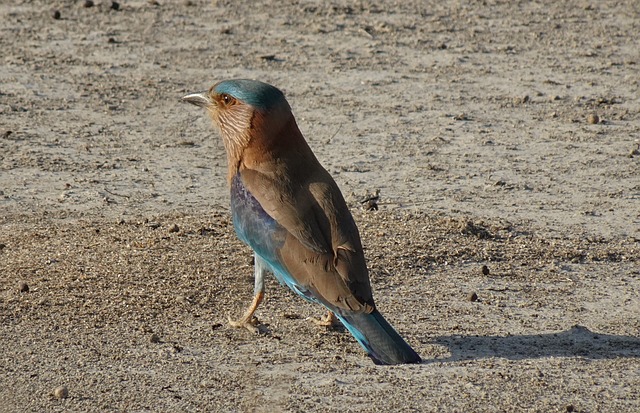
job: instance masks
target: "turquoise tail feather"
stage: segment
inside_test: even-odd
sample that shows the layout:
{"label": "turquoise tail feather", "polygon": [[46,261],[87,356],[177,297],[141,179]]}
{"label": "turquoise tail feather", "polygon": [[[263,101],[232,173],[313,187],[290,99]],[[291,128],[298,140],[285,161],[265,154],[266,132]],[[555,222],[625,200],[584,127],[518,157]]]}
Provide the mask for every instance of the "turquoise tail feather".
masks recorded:
{"label": "turquoise tail feather", "polygon": [[336,315],[364,349],[368,352],[369,356],[375,364],[382,365],[388,365],[414,363],[419,363],[422,361],[420,357],[394,329],[378,311],[374,310],[371,314],[363,313],[356,313],[348,314],[336,312]]}

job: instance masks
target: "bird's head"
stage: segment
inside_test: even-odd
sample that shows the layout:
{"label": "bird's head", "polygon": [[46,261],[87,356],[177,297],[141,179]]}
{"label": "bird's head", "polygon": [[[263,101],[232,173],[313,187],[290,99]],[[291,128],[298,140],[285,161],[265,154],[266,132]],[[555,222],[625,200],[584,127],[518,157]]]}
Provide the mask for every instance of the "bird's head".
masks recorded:
{"label": "bird's head", "polygon": [[259,81],[243,79],[235,79],[218,82],[205,92],[189,94],[183,97],[183,101],[205,108],[220,131],[227,151],[230,158],[239,158],[243,150],[253,140],[261,140],[260,144],[264,145],[277,138],[281,131],[292,119],[290,107],[282,92],[274,86]]}

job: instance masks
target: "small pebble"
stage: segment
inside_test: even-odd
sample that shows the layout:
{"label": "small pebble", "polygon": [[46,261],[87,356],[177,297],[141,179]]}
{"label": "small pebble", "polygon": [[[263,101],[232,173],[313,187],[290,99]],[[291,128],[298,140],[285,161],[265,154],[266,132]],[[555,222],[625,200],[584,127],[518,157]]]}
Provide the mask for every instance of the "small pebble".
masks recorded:
{"label": "small pebble", "polygon": [[23,293],[29,292],[29,287],[27,283],[25,282],[21,282],[19,285],[19,291]]}
{"label": "small pebble", "polygon": [[490,273],[490,272],[489,268],[485,265],[483,265],[481,269],[483,275],[489,275]]}
{"label": "small pebble", "polygon": [[65,386],[59,386],[54,389],[52,394],[54,398],[59,399],[64,399],[68,397],[68,388]]}
{"label": "small pebble", "polygon": [[54,10],[52,14],[53,19],[58,20],[61,18],[61,14],[59,10]]}
{"label": "small pebble", "polygon": [[524,104],[525,103],[529,102],[530,99],[528,95],[525,95],[521,97],[517,97],[513,98],[513,101],[514,105]]}
{"label": "small pebble", "polygon": [[469,293],[467,297],[467,300],[471,302],[474,302],[478,300],[478,297],[476,293],[474,292],[470,293]]}
{"label": "small pebble", "polygon": [[587,118],[587,122],[590,124],[597,124],[599,123],[599,119],[598,115],[594,114],[589,114]]}
{"label": "small pebble", "polygon": [[177,224],[173,224],[169,229],[169,233],[175,233],[179,232],[179,228]]}

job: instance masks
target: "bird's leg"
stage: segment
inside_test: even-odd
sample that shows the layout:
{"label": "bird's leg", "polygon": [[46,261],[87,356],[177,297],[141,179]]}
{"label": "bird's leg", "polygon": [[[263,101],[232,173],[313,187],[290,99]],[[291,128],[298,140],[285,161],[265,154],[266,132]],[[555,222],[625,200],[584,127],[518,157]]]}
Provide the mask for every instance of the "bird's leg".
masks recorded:
{"label": "bird's leg", "polygon": [[245,328],[252,332],[258,333],[258,329],[257,326],[260,322],[254,317],[254,313],[259,305],[263,299],[264,293],[261,291],[255,294],[252,302],[245,312],[242,317],[235,321],[228,317],[229,324],[233,327],[238,328]]}
{"label": "bird's leg", "polygon": [[255,277],[254,296],[252,303],[247,309],[241,318],[235,321],[229,317],[229,323],[232,327],[241,328],[245,328],[252,332],[258,333],[257,325],[260,323],[254,316],[256,310],[264,298],[264,292],[265,288],[264,283],[264,277],[267,271],[266,263],[256,254],[254,254],[255,259],[254,270]]}
{"label": "bird's leg", "polygon": [[338,326],[342,324],[340,322],[332,311],[328,311],[327,315],[326,316],[319,319],[312,317],[308,319],[315,324],[319,326],[327,327],[332,328]]}

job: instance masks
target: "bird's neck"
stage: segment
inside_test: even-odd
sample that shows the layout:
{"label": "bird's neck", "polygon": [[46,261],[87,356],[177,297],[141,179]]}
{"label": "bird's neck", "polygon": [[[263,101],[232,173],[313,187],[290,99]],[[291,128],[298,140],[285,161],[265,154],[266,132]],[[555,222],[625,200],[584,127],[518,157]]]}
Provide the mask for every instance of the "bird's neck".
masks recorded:
{"label": "bird's neck", "polygon": [[235,175],[243,169],[249,169],[260,170],[263,164],[283,161],[285,160],[292,163],[317,162],[300,131],[292,113],[282,122],[278,123],[272,122],[265,122],[265,118],[258,114],[253,118],[251,131],[243,145],[235,145],[236,141],[231,142],[225,138],[225,143],[228,159],[228,178],[230,183]]}

